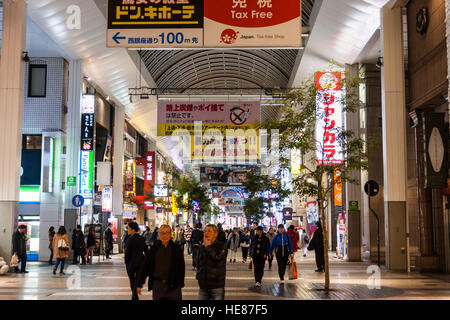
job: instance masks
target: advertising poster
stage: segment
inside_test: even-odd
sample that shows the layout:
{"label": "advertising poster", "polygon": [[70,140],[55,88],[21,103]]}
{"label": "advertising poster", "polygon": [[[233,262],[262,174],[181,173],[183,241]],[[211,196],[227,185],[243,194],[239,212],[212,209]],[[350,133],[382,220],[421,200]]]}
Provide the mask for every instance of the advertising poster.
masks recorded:
{"label": "advertising poster", "polygon": [[245,165],[239,166],[231,166],[223,165],[225,166],[211,167],[200,167],[200,182],[204,183],[225,184],[241,184],[247,181],[246,177],[247,173],[251,171],[253,167]]}
{"label": "advertising poster", "polygon": [[124,190],[131,193],[134,193],[135,187],[135,166],[134,161],[127,161],[126,163],[125,161],[125,166],[124,185]]}
{"label": "advertising poster", "polygon": [[248,197],[248,195],[245,189],[246,188],[241,187],[221,186],[212,186],[211,189],[213,198],[237,198],[244,199]]}
{"label": "advertising poster", "polygon": [[308,226],[309,230],[309,234],[312,235],[316,229],[317,222],[319,219],[318,208],[316,200],[311,202],[308,202],[306,207],[307,219]]}
{"label": "advertising poster", "polygon": [[80,156],[80,173],[79,190],[79,194],[83,196],[86,199],[92,199],[93,191],[93,151],[81,151]]}
{"label": "advertising poster", "polygon": [[112,188],[113,190],[112,186],[103,186],[102,193],[102,212],[111,212],[112,210],[112,194],[113,196]]}
{"label": "advertising poster", "polygon": [[147,152],[145,155],[145,169],[144,192],[144,201],[145,209],[149,209],[151,210],[155,209],[154,198],[152,195],[153,193],[153,189],[155,182],[155,152]]}
{"label": "advertising poster", "polygon": [[316,76],[317,98],[316,97],[317,107],[316,138],[317,148],[316,157],[318,165],[338,165],[343,163],[343,158],[342,147],[338,140],[339,130],[343,128],[342,113],[342,98],[341,77],[341,73],[317,73]]}

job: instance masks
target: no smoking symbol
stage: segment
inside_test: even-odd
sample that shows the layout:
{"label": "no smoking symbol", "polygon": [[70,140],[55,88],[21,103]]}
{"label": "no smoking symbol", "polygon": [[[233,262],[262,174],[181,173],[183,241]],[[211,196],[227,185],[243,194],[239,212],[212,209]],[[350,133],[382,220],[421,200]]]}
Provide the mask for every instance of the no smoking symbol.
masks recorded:
{"label": "no smoking symbol", "polygon": [[242,125],[247,121],[249,110],[245,111],[245,110],[239,107],[237,107],[232,109],[231,108],[230,118],[231,122],[236,125]]}

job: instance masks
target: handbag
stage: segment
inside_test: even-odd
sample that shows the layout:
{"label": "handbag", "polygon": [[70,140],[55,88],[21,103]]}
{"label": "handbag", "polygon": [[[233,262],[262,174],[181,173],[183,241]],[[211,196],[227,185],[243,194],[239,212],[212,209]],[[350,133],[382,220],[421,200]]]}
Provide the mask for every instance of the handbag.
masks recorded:
{"label": "handbag", "polygon": [[10,264],[11,267],[18,267],[18,257],[15,253],[12,257]]}
{"label": "handbag", "polygon": [[68,251],[69,249],[64,239],[60,239],[59,241],[58,239],[58,249],[61,251]]}
{"label": "handbag", "polygon": [[290,266],[289,273],[289,280],[294,280],[298,278],[298,273],[297,268],[296,261],[293,261]]}

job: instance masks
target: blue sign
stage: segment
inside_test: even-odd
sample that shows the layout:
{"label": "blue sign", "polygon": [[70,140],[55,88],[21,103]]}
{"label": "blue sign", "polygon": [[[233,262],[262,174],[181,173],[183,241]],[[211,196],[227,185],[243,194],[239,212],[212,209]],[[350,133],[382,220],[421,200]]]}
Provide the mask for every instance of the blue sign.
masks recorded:
{"label": "blue sign", "polygon": [[77,208],[82,207],[84,204],[84,197],[80,195],[77,195],[73,197],[72,202],[73,206],[75,206]]}

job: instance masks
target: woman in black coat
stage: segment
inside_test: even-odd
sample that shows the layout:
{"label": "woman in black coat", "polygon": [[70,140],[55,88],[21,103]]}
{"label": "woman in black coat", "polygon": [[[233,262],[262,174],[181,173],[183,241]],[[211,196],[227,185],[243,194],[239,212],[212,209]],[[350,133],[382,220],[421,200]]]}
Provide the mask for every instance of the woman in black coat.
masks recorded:
{"label": "woman in black coat", "polygon": [[323,231],[320,219],[317,223],[317,227],[315,231],[308,247],[308,250],[315,250],[315,256],[317,268],[318,269],[314,271],[316,272],[324,272],[325,270],[324,248],[323,239]]}

